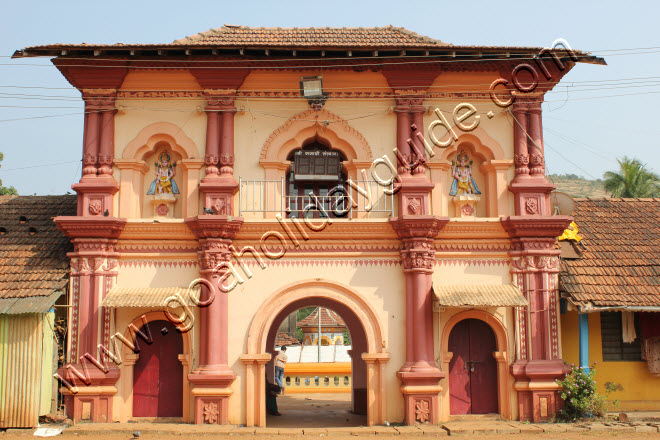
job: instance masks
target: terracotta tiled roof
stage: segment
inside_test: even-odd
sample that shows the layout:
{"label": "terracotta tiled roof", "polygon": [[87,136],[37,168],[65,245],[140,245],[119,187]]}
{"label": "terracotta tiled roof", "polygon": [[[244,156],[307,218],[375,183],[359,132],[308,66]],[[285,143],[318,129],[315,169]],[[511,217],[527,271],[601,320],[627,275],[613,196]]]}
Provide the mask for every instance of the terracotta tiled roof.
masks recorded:
{"label": "terracotta tiled roof", "polygon": [[284,345],[299,345],[300,341],[296,338],[290,336],[285,333],[281,332],[279,332],[276,336],[276,340],[275,345],[280,347]]}
{"label": "terracotta tiled roof", "polygon": [[576,199],[576,208],[573,216],[583,239],[579,244],[575,244],[578,258],[562,259],[562,271],[559,277],[560,291],[574,303],[581,307],[644,306],[660,306],[660,199]]}
{"label": "terracotta tiled roof", "polygon": [[[327,308],[323,307],[321,315],[321,327],[336,327],[345,326],[343,319],[335,312]],[[318,327],[318,314],[319,308],[316,308],[310,315],[300,321],[296,322],[298,327]]]}
{"label": "terracotta tiled roof", "polygon": [[237,46],[254,47],[273,47],[302,48],[306,47],[321,48],[351,48],[355,47],[368,48],[437,48],[448,44],[413,32],[400,27],[393,26],[366,28],[359,27],[353,28],[332,28],[328,27],[308,28],[275,28],[236,26],[225,26],[177,40],[173,44],[189,46],[197,45],[206,46],[233,47]]}
{"label": "terracotta tiled roof", "polygon": [[52,218],[59,215],[76,216],[76,195],[72,196],[0,196],[0,299],[50,296],[53,292],[64,289],[68,281],[69,263],[66,253],[74,250],[69,240],[57,228]]}

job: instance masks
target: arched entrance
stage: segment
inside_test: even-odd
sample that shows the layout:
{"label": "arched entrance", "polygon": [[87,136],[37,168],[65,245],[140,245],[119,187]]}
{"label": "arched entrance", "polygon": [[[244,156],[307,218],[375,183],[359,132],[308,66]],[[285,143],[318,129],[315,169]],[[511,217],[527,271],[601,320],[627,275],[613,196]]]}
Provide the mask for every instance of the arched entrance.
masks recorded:
{"label": "arched entrance", "polygon": [[449,336],[448,350],[454,354],[449,364],[450,410],[451,415],[478,414],[486,414],[497,413],[498,408],[497,397],[497,367],[495,359],[492,354],[496,351],[496,341],[494,333],[486,323],[477,319],[465,319],[454,326]]}
{"label": "arched entrance", "polygon": [[[149,323],[150,328],[149,332],[153,340],[152,344],[139,343],[140,351],[133,370],[133,417],[183,417],[183,367],[178,356],[183,353],[183,338],[174,325],[168,321],[159,320]],[[144,326],[140,330],[144,332]]]}
{"label": "arched entrance", "polygon": [[284,318],[297,309],[309,306],[319,306],[331,308],[343,318],[351,334],[353,344],[352,357],[353,389],[352,402],[354,411],[367,413],[367,425],[383,423],[386,419],[385,406],[386,399],[383,372],[384,365],[390,357],[385,351],[386,343],[379,320],[363,298],[351,289],[333,282],[318,279],[292,284],[278,291],[262,305],[253,319],[248,335],[247,354],[240,356],[246,366],[246,426],[266,426],[265,407],[265,380],[266,366],[271,360],[277,329]]}
{"label": "arched entrance", "polygon": [[[457,380],[461,374],[473,373],[466,370],[475,366],[475,375],[479,374],[477,365],[482,364],[488,372],[481,373],[483,377],[476,378],[478,387],[479,381],[487,380],[489,384],[491,396],[494,388],[496,395],[496,412],[504,419],[510,419],[512,414],[510,398],[508,363],[508,342],[506,328],[493,314],[480,310],[468,310],[453,315],[444,326],[441,337],[441,348],[442,370],[447,373],[442,392],[442,420],[449,420],[451,414],[457,413],[452,405],[452,395],[456,396],[465,395],[467,391],[464,377],[455,384],[452,380],[452,373]],[[466,343],[466,331],[468,339],[473,338],[476,342],[475,351],[482,354],[480,359],[475,353],[475,359],[470,359],[470,353],[465,354],[466,346],[469,347],[469,341]],[[482,406],[479,400],[476,408],[477,412],[492,411],[494,407],[492,404],[493,398],[488,396],[488,407]],[[495,374],[493,379],[491,357],[495,361]],[[470,397],[472,401],[482,399],[477,389],[476,398]],[[461,356],[462,361],[453,359]],[[482,362],[466,362],[474,360]],[[472,328],[474,337],[470,332]],[[454,390],[454,386],[460,389]]]}

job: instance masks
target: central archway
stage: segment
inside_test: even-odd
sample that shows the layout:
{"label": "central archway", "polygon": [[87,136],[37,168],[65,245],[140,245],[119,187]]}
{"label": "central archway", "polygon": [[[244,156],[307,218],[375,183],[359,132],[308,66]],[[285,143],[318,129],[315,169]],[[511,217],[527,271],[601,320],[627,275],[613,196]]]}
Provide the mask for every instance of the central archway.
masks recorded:
{"label": "central archway", "polygon": [[[365,405],[368,425],[381,424],[386,420],[385,401],[384,365],[389,359],[389,354],[384,350],[387,345],[378,317],[360,295],[348,287],[334,282],[319,279],[302,281],[286,286],[273,294],[259,309],[253,319],[248,334],[247,353],[240,358],[246,366],[246,426],[265,426],[265,379],[266,365],[272,357],[267,348],[273,346],[275,332],[269,331],[290,313],[298,308],[313,305],[318,305],[331,308],[343,317],[352,335],[359,336],[361,348],[354,347],[353,361],[354,371],[367,370],[363,381],[355,384],[353,397],[355,405]],[[361,359],[355,359],[361,353]]]}

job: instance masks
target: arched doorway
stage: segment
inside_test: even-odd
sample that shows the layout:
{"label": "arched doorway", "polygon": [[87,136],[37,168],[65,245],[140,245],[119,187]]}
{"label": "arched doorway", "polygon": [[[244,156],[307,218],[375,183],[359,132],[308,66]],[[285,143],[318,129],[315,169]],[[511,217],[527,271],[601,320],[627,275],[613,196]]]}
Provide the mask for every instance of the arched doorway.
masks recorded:
{"label": "arched doorway", "polygon": [[[183,367],[178,356],[183,353],[183,339],[180,333],[171,322],[163,320],[148,322],[149,333],[153,341],[150,345],[139,340],[139,356],[133,368],[133,417],[183,417]],[[139,330],[146,333],[144,327]]]}
{"label": "arched doorway", "polygon": [[246,426],[266,426],[265,399],[265,380],[267,365],[271,362],[277,329],[282,321],[292,312],[302,307],[317,306],[330,308],[339,314],[344,319],[351,335],[353,346],[351,357],[353,378],[352,405],[355,412],[367,413],[367,425],[383,423],[386,419],[385,406],[385,389],[383,375],[383,368],[390,356],[384,349],[386,345],[378,318],[365,301],[350,288],[331,282],[318,279],[310,281],[303,281],[286,287],[275,293],[260,307],[251,324],[248,336],[247,354],[240,356],[246,367]]}
{"label": "arched doorway", "polygon": [[453,353],[449,366],[450,406],[450,414],[455,415],[476,414],[498,413],[497,364],[493,353],[497,351],[497,347],[495,335],[489,325],[479,319],[464,319],[456,324],[449,335],[448,350]]}
{"label": "arched doorway", "polygon": [[495,337],[496,350],[489,355],[494,358],[496,363],[497,393],[497,411],[502,419],[511,419],[513,412],[511,397],[509,365],[508,342],[507,330],[498,317],[483,310],[471,309],[454,314],[449,318],[442,330],[440,349],[442,370],[447,373],[447,377],[443,380],[441,415],[441,420],[446,421],[450,420],[451,412],[451,402],[452,384],[450,378],[450,364],[455,355],[449,348],[449,340],[454,328],[464,320],[477,320],[487,325]]}

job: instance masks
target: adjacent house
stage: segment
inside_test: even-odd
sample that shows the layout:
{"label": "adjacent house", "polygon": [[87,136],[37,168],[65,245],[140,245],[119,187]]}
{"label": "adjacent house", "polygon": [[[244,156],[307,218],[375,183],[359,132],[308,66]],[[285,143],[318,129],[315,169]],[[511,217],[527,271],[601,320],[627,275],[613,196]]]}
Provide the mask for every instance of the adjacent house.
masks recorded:
{"label": "adjacent house", "polygon": [[66,305],[69,280],[69,260],[66,253],[74,249],[68,238],[61,233],[53,222],[53,218],[62,215],[76,215],[76,196],[0,196],[0,372],[0,428],[21,428],[37,426],[38,416],[58,412],[59,406],[57,388],[58,382],[54,375],[58,367],[64,365],[67,308],[55,305]]}
{"label": "adjacent house", "polygon": [[499,414],[503,419],[550,420],[559,405],[555,380],[564,374],[557,286],[559,255],[555,241],[572,219],[552,213],[541,129],[543,97],[579,62],[604,64],[604,60],[562,45],[550,49],[453,45],[399,27],[355,28],[260,28],[225,26],[163,44],[51,44],[18,50],[13,57],[47,57],[81,95],[85,107],[82,178],[75,184],[77,212],[60,211],[53,220],[71,242],[66,364],[58,371],[69,417],[94,422],[126,421],[136,417],[173,417],[183,422],[266,426],[265,379],[273,374],[273,357],[279,325],[298,308],[315,306],[332,312],[351,334],[350,380],[329,380],[327,387],[350,387],[352,409],[370,425],[392,422],[436,424],[454,414]]}
{"label": "adjacent house", "polygon": [[559,290],[565,304],[561,315],[562,331],[562,352],[567,361],[587,368],[596,364],[596,380],[602,393],[610,389],[609,400],[619,400],[616,409],[627,411],[660,409],[660,199],[575,199],[574,217],[578,230],[578,239],[563,241]]}

